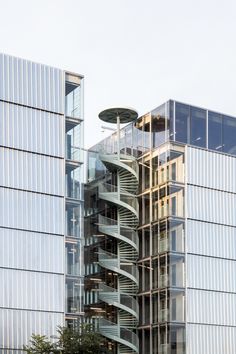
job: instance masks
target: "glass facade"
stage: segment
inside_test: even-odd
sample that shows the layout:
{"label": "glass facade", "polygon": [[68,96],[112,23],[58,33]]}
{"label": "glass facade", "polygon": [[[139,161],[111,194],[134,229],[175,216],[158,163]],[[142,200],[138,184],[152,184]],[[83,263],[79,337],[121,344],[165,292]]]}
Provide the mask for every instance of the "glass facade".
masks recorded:
{"label": "glass facade", "polygon": [[236,128],[236,118],[228,116],[208,110],[172,101],[169,101],[170,109],[170,120],[173,127],[173,135],[170,135],[170,139],[178,142],[209,149],[214,150],[232,155],[236,155],[236,144],[235,140]]}
{"label": "glass facade", "polygon": [[[139,305],[139,322],[137,328],[139,340],[139,353],[145,353],[181,354],[185,353],[185,218],[184,197],[185,193],[184,156],[184,147],[172,145],[168,142],[173,125],[170,118],[172,109],[168,102],[161,107],[142,117],[134,124],[127,125],[121,132],[120,150],[124,154],[129,154],[136,157],[139,167],[139,188],[138,192],[139,212],[138,237],[139,253],[137,261],[137,268],[139,275],[138,301]],[[107,228],[101,227],[105,221],[97,215],[105,213],[108,225],[112,225],[110,219],[116,217],[116,210],[102,201],[98,191],[113,192],[99,182],[105,176],[106,180],[117,181],[114,172],[110,175],[99,158],[104,159],[103,154],[115,154],[117,150],[116,133],[90,149],[88,160],[88,177],[89,183],[86,188],[85,198],[86,202],[85,210],[86,220],[86,241],[85,264],[87,277],[85,290],[85,302],[87,317],[94,323],[106,314],[109,320],[115,322],[118,312],[101,302],[101,296],[99,292],[99,284],[104,281],[115,286],[118,276],[113,272],[104,273],[104,269],[99,260],[100,247],[112,253],[116,249],[115,240],[104,234]],[[117,348],[113,341],[108,341],[108,346],[116,352]]]}
{"label": "glass facade", "polygon": [[66,218],[65,223],[66,245],[66,252],[65,256],[66,264],[66,278],[65,291],[66,297],[65,305],[66,321],[68,326],[76,327],[81,315],[83,315],[83,224],[83,212],[84,208],[83,181],[83,106],[82,104],[83,80],[79,77],[70,73],[66,74],[65,91],[65,173],[65,185],[66,207],[65,212]]}
{"label": "glass facade", "polygon": [[[219,339],[221,347],[217,349],[214,343],[216,333],[226,333],[229,344],[235,342],[232,336],[232,329],[236,324],[228,312],[229,306],[234,314],[233,298],[223,305],[220,292],[225,292],[223,296],[228,298],[227,291],[235,292],[232,279],[234,273],[232,259],[235,259],[235,230],[235,218],[233,214],[236,188],[235,175],[236,136],[235,132],[236,118],[171,100],[140,118],[135,123],[125,126],[120,133],[120,153],[135,157],[138,164],[138,198],[139,207],[137,232],[138,240],[134,238],[134,234],[129,236],[136,242],[138,253],[136,263],[139,280],[137,301],[139,305],[138,323],[135,328],[139,338],[139,354],[186,354],[199,352],[193,328],[196,328],[199,340],[202,332],[204,342],[201,346],[203,353],[213,352],[212,347],[218,354],[224,350],[225,339]],[[116,193],[117,189],[111,188],[111,184],[117,184],[117,176],[114,169],[109,170],[105,156],[113,153],[113,160],[117,152],[117,136],[115,132],[108,138],[90,149],[88,157],[88,183],[86,187],[85,225],[86,229],[86,246],[85,259],[86,275],[85,307],[88,320],[99,325],[99,319],[107,316],[107,320],[115,322],[119,320],[119,311],[110,303],[105,302],[102,291],[111,291],[118,283],[116,271],[107,271],[101,261],[100,252],[104,250],[103,259],[109,259],[110,264],[116,259],[110,255],[116,253],[117,241],[107,235],[106,225],[111,229],[117,225],[111,222],[117,218],[118,212],[114,206],[101,199],[101,193]],[[106,345],[117,354],[117,342],[105,332],[104,336],[109,338]],[[100,284],[105,282],[110,288],[104,289]],[[217,277],[213,277],[213,269],[217,269]],[[231,261],[222,258],[225,253]],[[218,311],[223,306],[226,312]],[[204,325],[208,334],[204,335]],[[208,308],[214,309],[209,314]],[[231,347],[228,353],[233,354]],[[208,339],[211,347],[207,344]],[[129,201],[131,207],[133,202]]]}
{"label": "glass facade", "polygon": [[[0,269],[2,284],[2,290],[0,298],[0,351],[8,354],[21,353],[23,344],[27,344],[32,333],[50,336],[55,335],[57,327],[65,325],[65,316],[72,314],[73,322],[82,315],[83,266],[82,247],[83,230],[82,223],[83,217],[82,159],[75,152],[83,145],[83,109],[82,105],[83,79],[77,75],[67,74],[61,70],[10,56],[0,54],[0,77],[2,78],[0,86],[0,192],[1,196],[0,231]],[[71,222],[77,231],[67,232],[67,226]],[[71,83],[79,89],[66,89]],[[65,134],[70,135],[70,144]]]}

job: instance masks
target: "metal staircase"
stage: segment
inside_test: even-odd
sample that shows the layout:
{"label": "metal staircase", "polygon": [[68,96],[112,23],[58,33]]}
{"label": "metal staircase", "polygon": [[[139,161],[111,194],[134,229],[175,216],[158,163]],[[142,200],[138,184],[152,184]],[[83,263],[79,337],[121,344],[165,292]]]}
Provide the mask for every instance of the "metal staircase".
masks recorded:
{"label": "metal staircase", "polygon": [[103,318],[100,321],[99,326],[101,334],[111,340],[116,341],[119,354],[133,354],[139,352],[138,337],[135,332],[139,316],[136,296],[138,288],[138,269],[136,262],[138,255],[138,237],[136,229],[138,225],[138,202],[136,196],[138,185],[138,166],[134,157],[121,154],[113,154],[111,155],[100,155],[100,159],[109,171],[116,174],[117,178],[117,186],[103,182],[99,187],[99,198],[116,207],[117,211],[117,220],[108,218],[101,215],[99,217],[99,232],[108,235],[116,240],[117,249],[114,254],[100,248],[98,254],[98,259],[100,266],[117,274],[117,288],[113,288],[103,283],[99,284],[99,299],[109,305],[114,306],[117,310],[116,315],[117,323],[113,323]]}

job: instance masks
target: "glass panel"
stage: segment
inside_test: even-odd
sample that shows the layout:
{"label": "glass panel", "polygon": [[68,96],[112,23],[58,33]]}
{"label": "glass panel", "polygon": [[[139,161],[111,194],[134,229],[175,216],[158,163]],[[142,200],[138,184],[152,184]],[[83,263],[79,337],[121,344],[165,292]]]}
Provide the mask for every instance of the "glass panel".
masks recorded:
{"label": "glass panel", "polygon": [[209,112],[208,115],[208,145],[209,149],[218,150],[218,151],[222,151],[223,147],[222,138],[222,116],[219,114],[213,112]]}
{"label": "glass panel", "polygon": [[82,286],[81,279],[66,279],[66,312],[69,313],[77,313],[82,311],[82,293],[83,289]]}
{"label": "glass panel", "polygon": [[169,229],[170,243],[170,250],[174,252],[184,252],[184,222],[177,220],[172,219],[168,224]]}
{"label": "glass panel", "polygon": [[206,111],[198,108],[195,108],[191,107],[191,123],[190,140],[190,144],[197,146],[204,147],[206,146]]}
{"label": "glass panel", "polygon": [[151,112],[152,116],[152,138],[153,142],[152,143],[153,147],[155,147],[159,146],[165,142],[166,124],[165,108],[165,104],[162,105]]}
{"label": "glass panel", "polygon": [[70,117],[79,118],[80,118],[80,103],[81,89],[80,85],[74,84],[75,83],[66,82],[66,116]]}
{"label": "glass panel", "polygon": [[66,135],[66,159],[76,161],[82,162],[83,160],[83,152],[80,147],[83,146],[83,142],[82,138],[83,134],[82,128],[82,124],[81,124],[70,130]]}
{"label": "glass panel", "polygon": [[75,170],[69,171],[68,172],[66,175],[66,196],[71,198],[78,199],[82,199],[83,197],[83,185],[81,182],[83,179],[83,174],[82,176],[83,170],[80,166],[80,168],[76,168]]}
{"label": "glass panel", "polygon": [[150,229],[148,228],[143,230],[144,244],[144,257],[146,257],[150,256]]}
{"label": "glass panel", "polygon": [[176,321],[176,298],[172,298],[171,301],[172,299],[171,304],[171,319],[172,321]]}
{"label": "glass panel", "polygon": [[223,116],[223,151],[230,154],[236,155],[236,118],[226,117],[228,116]]}
{"label": "glass panel", "polygon": [[158,253],[158,225],[154,225],[153,227],[152,234],[152,255],[157,255]]}
{"label": "glass panel", "polygon": [[158,322],[158,294],[156,293],[157,294],[153,294],[152,297],[152,303],[153,307],[152,305],[153,311],[153,324]]}
{"label": "glass panel", "polygon": [[174,104],[173,101],[169,101],[168,103],[169,115],[169,127],[170,131],[169,134],[170,140],[174,140],[174,119],[173,108]]}
{"label": "glass panel", "polygon": [[169,258],[169,262],[170,280],[170,284],[168,284],[172,287],[183,287],[184,285],[184,256],[175,254],[177,255],[172,254]]}
{"label": "glass panel", "polygon": [[178,103],[176,103],[175,116],[175,128],[176,132],[175,133],[175,140],[179,142],[187,143],[188,141],[188,136],[189,116],[189,106]]}
{"label": "glass panel", "polygon": [[174,181],[176,181],[176,163],[173,163],[171,166],[171,179]]}
{"label": "glass panel", "polygon": [[152,287],[153,289],[158,288],[158,261],[156,260],[155,259],[152,263],[153,273],[153,277],[152,281],[153,283]]}
{"label": "glass panel", "polygon": [[81,237],[82,231],[82,226],[83,222],[81,212],[81,205],[79,205],[79,202],[77,206],[72,204],[70,204],[68,203],[66,206],[66,212],[67,226],[66,235],[74,237]]}
{"label": "glass panel", "polygon": [[182,327],[178,326],[174,327],[175,326],[170,326],[169,332],[170,350],[168,353],[169,354],[184,354],[185,352],[185,329]]}
{"label": "glass panel", "polygon": [[66,274],[73,275],[80,275],[81,271],[80,263],[81,259],[81,248],[80,243],[72,243],[66,242]]}

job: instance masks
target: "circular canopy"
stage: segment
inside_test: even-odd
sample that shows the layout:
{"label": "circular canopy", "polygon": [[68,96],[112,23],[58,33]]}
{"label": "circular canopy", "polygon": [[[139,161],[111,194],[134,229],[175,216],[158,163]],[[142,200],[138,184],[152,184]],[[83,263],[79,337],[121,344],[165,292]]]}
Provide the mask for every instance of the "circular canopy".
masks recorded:
{"label": "circular canopy", "polygon": [[133,109],[128,108],[124,108],[118,107],[120,108],[110,108],[100,112],[99,117],[102,120],[108,123],[117,123],[117,118],[119,115],[120,121],[120,123],[127,123],[137,119],[138,115],[138,113]]}

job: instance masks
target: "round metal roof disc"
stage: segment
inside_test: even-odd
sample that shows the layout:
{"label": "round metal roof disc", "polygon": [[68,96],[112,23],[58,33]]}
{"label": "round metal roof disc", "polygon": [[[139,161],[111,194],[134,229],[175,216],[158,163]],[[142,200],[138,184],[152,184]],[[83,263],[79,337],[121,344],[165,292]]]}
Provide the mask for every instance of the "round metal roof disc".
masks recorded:
{"label": "round metal roof disc", "polygon": [[120,119],[120,123],[128,123],[137,119],[138,117],[138,113],[134,109],[128,108],[124,108],[118,107],[120,108],[110,108],[103,111],[99,113],[99,118],[104,121],[108,123],[117,123],[117,117],[118,115]]}

